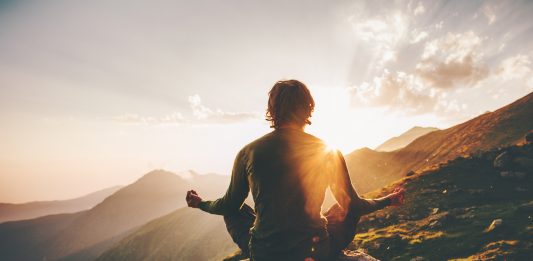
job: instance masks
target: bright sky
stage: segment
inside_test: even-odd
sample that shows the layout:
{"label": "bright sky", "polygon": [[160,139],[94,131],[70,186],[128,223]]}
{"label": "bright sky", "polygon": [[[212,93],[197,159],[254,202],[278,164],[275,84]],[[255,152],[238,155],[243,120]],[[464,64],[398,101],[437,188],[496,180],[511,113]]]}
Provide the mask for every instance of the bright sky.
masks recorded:
{"label": "bright sky", "polygon": [[191,169],[203,173],[211,172],[229,174],[234,156],[243,145],[271,130],[263,119],[269,88],[279,79],[297,78],[309,86],[318,104],[308,131],[331,143],[346,153],[364,146],[372,148],[416,125],[445,128],[489,110],[493,110],[533,91],[532,59],[533,55],[533,1],[284,1],[215,0],[179,1],[71,1],[35,1],[0,1],[0,203],[70,198],[117,184],[127,184],[156,167],[179,172]]}

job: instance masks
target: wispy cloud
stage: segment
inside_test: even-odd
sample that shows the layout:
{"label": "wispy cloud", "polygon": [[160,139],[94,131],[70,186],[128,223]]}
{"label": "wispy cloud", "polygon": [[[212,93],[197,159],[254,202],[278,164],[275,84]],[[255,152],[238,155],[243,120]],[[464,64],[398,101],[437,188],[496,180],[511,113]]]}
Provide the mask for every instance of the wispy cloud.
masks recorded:
{"label": "wispy cloud", "polygon": [[527,76],[531,76],[532,71],[530,66],[531,64],[531,60],[529,56],[523,54],[519,54],[514,56],[507,58],[501,62],[496,71],[496,75],[504,80],[508,80],[512,79],[523,78]]}
{"label": "wispy cloud", "polygon": [[418,2],[417,6],[416,7],[413,12],[413,13],[415,16],[424,14],[426,10],[425,9],[424,4],[423,6],[422,2]]}
{"label": "wispy cloud", "polygon": [[493,5],[487,4],[483,6],[483,13],[486,19],[487,19],[488,25],[491,25],[496,21],[496,17],[495,8]]}
{"label": "wispy cloud", "polygon": [[166,124],[179,124],[177,125],[185,124],[189,125],[202,124],[227,124],[241,122],[260,118],[260,114],[256,112],[230,112],[219,109],[214,110],[204,105],[203,104],[200,96],[196,94],[188,97],[188,101],[191,109],[189,117],[185,116],[180,112],[176,112],[162,117],[147,116],[143,116],[133,113],[128,113],[112,118],[114,121],[124,123],[135,123],[155,125]]}
{"label": "wispy cloud", "polygon": [[378,65],[382,66],[387,62],[396,60],[396,49],[397,47],[405,37],[408,29],[408,18],[401,12],[395,12],[383,16],[379,16],[367,19],[361,19],[357,21],[351,21],[355,33],[359,39],[372,45],[375,53],[378,57]]}

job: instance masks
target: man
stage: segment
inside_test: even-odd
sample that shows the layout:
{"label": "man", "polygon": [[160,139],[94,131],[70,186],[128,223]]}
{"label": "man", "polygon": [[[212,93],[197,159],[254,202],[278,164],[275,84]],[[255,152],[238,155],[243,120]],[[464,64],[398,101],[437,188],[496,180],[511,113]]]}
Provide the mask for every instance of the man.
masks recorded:
{"label": "man", "polygon": [[[398,190],[382,198],[370,200],[360,198],[354,189],[342,153],[329,149],[322,140],[304,132],[305,125],[311,124],[310,119],[315,103],[307,87],[301,82],[294,80],[278,81],[269,92],[268,108],[266,116],[274,130],[244,147],[237,155],[234,164],[229,188],[223,197],[214,201],[203,201],[194,190],[188,192],[186,198],[188,205],[213,214],[223,215],[230,235],[243,253],[255,261],[272,260],[334,260],[353,239],[358,221],[361,216],[391,205],[402,205],[404,196],[403,190]],[[338,203],[321,215],[321,208],[328,186]],[[251,189],[256,210],[243,203]]]}

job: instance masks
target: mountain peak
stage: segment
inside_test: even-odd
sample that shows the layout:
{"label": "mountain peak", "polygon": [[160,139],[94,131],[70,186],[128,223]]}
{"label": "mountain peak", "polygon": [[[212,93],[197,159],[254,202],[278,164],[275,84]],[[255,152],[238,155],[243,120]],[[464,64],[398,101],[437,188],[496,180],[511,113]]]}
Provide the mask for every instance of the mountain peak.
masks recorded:
{"label": "mountain peak", "polygon": [[182,179],[181,177],[169,171],[162,169],[157,169],[151,171],[144,175],[135,182],[135,183],[151,181],[155,180]]}
{"label": "mountain peak", "polygon": [[376,151],[392,151],[400,149],[408,145],[416,139],[429,133],[440,129],[437,128],[429,127],[414,126],[407,131],[398,136],[392,138],[386,141],[382,144],[376,147]]}

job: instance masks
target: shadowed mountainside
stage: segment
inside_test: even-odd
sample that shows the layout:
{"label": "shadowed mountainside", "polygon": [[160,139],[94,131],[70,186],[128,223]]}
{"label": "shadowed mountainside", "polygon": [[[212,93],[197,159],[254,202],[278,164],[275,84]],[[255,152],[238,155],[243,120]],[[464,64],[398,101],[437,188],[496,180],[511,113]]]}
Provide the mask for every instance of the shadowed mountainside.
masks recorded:
{"label": "shadowed mountainside", "polygon": [[403,179],[379,191],[373,192],[371,196],[384,195],[400,184],[407,190],[405,206],[397,208],[390,208],[365,216],[359,223],[359,232],[351,248],[359,248],[382,260],[435,260],[443,260],[459,258],[468,258],[468,260],[528,260],[533,254],[533,228],[532,224],[533,208],[533,143],[521,146],[513,146],[457,158],[432,169]]}
{"label": "shadowed mountainside", "polygon": [[100,190],[81,197],[67,200],[43,201],[30,202],[18,204],[4,203],[0,203],[0,223],[10,221],[30,219],[42,216],[63,213],[73,213],[89,209],[101,202],[107,197],[121,188],[121,185]]}
{"label": "shadowed mountainside", "polygon": [[222,216],[210,215],[197,209],[186,208],[182,208],[170,214],[152,221],[138,229],[103,253],[97,260],[100,261],[114,260],[112,261],[159,260],[220,260],[230,253],[237,249],[226,230]]}
{"label": "shadowed mountainside", "polygon": [[[21,239],[14,242],[10,248],[0,248],[0,257],[10,256],[15,260],[39,260],[45,258],[49,260],[92,260],[113,243],[127,235],[134,229],[153,219],[167,214],[185,205],[184,195],[187,190],[193,186],[204,191],[205,196],[213,196],[222,194],[229,181],[228,177],[215,175],[200,177],[193,173],[191,179],[184,179],[170,172],[156,170],[145,175],[132,184],[121,189],[90,210],[70,215],[59,215],[55,218],[45,217],[25,221],[7,222],[0,225],[0,243],[9,241],[18,234],[23,235]],[[34,247],[30,258],[26,247],[30,245]],[[199,185],[195,185],[195,178],[199,178]],[[50,227],[45,229],[42,224]],[[39,231],[46,230],[44,234]],[[28,235],[38,235],[37,237]]]}
{"label": "shadowed mountainside", "polygon": [[533,92],[512,103],[493,112],[486,113],[475,118],[447,129],[434,131],[418,138],[402,149],[390,152],[380,152],[365,148],[357,150],[345,156],[351,176],[357,190],[362,194],[382,187],[405,176],[409,171],[420,171],[433,165],[461,156],[502,146],[515,144],[521,140],[527,132],[533,129],[533,122],[531,118],[533,114]]}
{"label": "shadowed mountainside", "polygon": [[439,130],[438,128],[428,127],[420,127],[416,126],[401,134],[400,136],[394,137],[386,141],[382,144],[375,148],[376,151],[380,151],[387,152],[392,151],[403,148],[409,144],[416,139],[422,136],[434,131]]}

